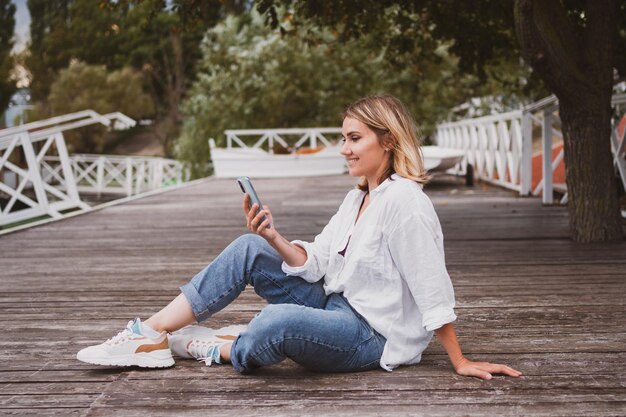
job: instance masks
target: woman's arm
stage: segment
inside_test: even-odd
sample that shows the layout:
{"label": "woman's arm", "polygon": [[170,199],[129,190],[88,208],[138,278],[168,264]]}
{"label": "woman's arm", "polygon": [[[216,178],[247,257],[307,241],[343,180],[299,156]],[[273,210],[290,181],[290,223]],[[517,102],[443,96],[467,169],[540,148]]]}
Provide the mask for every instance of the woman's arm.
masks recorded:
{"label": "woman's arm", "polygon": [[[266,239],[271,246],[275,249],[286,263],[291,266],[301,266],[306,262],[307,258],[306,250],[290,242],[279,233],[274,226],[273,218],[268,206],[266,206],[255,215],[258,206],[255,202],[249,210],[247,205],[251,202],[248,194],[244,194],[243,209],[247,219],[247,225],[248,229]],[[262,220],[263,216],[266,216],[266,221]],[[269,224],[271,228],[265,227]]]}
{"label": "woman's arm", "polygon": [[454,368],[458,374],[466,376],[473,376],[488,380],[492,378],[492,373],[499,373],[515,377],[519,377],[522,373],[505,365],[486,362],[474,362],[467,359],[463,356],[456,334],[453,324],[449,323],[444,325],[435,331],[436,335],[446,351],[451,361]]}

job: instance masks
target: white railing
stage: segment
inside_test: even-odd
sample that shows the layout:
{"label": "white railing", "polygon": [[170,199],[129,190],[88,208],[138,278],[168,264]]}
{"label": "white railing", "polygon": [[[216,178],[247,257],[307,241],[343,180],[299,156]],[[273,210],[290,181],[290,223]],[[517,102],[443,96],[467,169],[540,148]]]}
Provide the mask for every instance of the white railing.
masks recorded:
{"label": "white railing", "polygon": [[[225,130],[227,144],[226,149],[232,149],[234,144],[241,148],[261,149],[266,142],[270,153],[274,153],[274,144],[276,142],[286,149],[296,150],[308,142],[308,146],[315,148],[319,147],[319,142],[328,147],[333,146],[329,140],[323,135],[328,134],[341,134],[341,128],[287,128],[283,129],[252,129],[230,130]],[[244,142],[243,137],[255,137],[259,137],[251,147]],[[296,139],[294,144],[290,146],[285,137],[294,135]]]}
{"label": "white railing", "polygon": [[[522,195],[542,195],[543,204],[553,204],[555,188],[564,193],[559,203],[567,202],[566,183],[554,183],[553,178],[554,173],[562,162],[564,154],[563,148],[553,156],[553,140],[555,136],[562,139],[563,135],[559,128],[558,101],[555,96],[550,96],[520,110],[496,115],[439,124],[436,133],[436,141],[439,146],[462,149],[466,155],[463,161],[450,172],[464,176],[468,164],[472,166],[476,178],[517,191]],[[619,122],[625,113],[626,94],[613,96],[612,103],[617,115],[613,121],[611,142],[615,165],[626,188],[626,153],[624,132],[619,136],[618,128]],[[542,178],[532,190],[533,128],[541,127]]]}
{"label": "white railing", "polygon": [[530,170],[523,167],[530,167],[531,157],[530,153],[531,143],[524,143],[530,139],[530,135],[524,133],[532,128],[530,119],[520,110],[501,114],[440,124],[437,128],[436,139],[438,146],[463,150],[465,154],[464,160],[453,170],[456,174],[465,175],[468,164],[472,166],[476,178],[518,191],[522,195],[529,194],[531,185]]}
{"label": "white railing", "polygon": [[83,155],[69,156],[63,135],[64,131],[98,123],[117,129],[132,127],[135,121],[120,113],[101,115],[91,109],[70,114],[0,130],[0,226],[47,217],[62,218],[64,214],[72,210],[89,210],[90,206],[81,200],[79,192],[93,192],[97,193],[112,192],[129,195],[186,181],[189,177],[178,162],[159,158],[144,158]]}
{"label": "white railing", "polygon": [[[79,193],[101,194],[106,193],[132,195],[186,182],[189,177],[189,173],[179,161],[169,159],[150,157],[76,154],[74,154],[69,158],[76,187]],[[61,188],[66,189],[66,184],[61,174],[62,168],[62,161],[60,157],[45,157],[42,164],[43,168],[42,175],[44,181],[49,184],[57,184]]]}
{"label": "white railing", "polygon": [[613,162],[621,178],[624,189],[626,191],[626,124],[622,125],[623,130],[620,135],[619,129],[621,121],[626,117],[626,93],[616,95],[612,97],[612,105],[615,111],[612,119],[611,140],[611,146],[613,154]]}
{"label": "white railing", "polygon": [[[10,128],[0,131],[0,194],[5,197],[5,204],[0,207],[0,226],[47,216],[54,218],[62,218],[62,211],[89,208],[87,204],[81,201],[76,186],[62,132],[65,130],[97,123],[110,126],[111,120],[91,110],[87,110]],[[58,175],[63,179],[64,189],[44,182],[41,175],[41,166],[44,162],[44,157],[54,153],[61,159]]]}

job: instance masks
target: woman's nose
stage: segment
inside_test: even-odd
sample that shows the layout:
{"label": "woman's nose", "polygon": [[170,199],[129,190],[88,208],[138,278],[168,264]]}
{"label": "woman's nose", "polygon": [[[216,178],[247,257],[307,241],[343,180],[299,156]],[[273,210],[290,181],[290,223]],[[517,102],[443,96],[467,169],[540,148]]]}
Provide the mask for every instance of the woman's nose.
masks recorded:
{"label": "woman's nose", "polygon": [[345,141],[341,147],[340,151],[340,155],[341,154],[345,156],[349,155],[351,153],[350,148],[347,141],[346,142]]}

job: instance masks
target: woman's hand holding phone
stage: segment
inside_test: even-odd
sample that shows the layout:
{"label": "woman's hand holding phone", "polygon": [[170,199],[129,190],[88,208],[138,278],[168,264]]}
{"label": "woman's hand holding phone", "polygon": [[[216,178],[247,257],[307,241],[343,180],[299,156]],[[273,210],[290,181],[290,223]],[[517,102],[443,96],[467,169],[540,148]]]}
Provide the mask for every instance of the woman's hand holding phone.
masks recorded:
{"label": "woman's hand holding phone", "polygon": [[280,255],[287,264],[293,266],[301,266],[306,262],[307,258],[306,250],[288,241],[277,232],[274,226],[273,217],[268,206],[263,205],[261,210],[259,209],[262,204],[248,177],[239,177],[237,180],[240,187],[244,193],[243,206],[243,210],[247,220],[247,228],[252,232],[264,238]]}
{"label": "woman's hand holding phone", "polygon": [[[243,210],[247,220],[247,228],[252,232],[259,235],[269,241],[273,241],[278,235],[278,234],[273,226],[273,218],[268,206],[264,205],[262,210],[259,210],[258,203],[251,204],[250,196],[246,193],[243,200]],[[271,224],[271,227],[266,227]]]}

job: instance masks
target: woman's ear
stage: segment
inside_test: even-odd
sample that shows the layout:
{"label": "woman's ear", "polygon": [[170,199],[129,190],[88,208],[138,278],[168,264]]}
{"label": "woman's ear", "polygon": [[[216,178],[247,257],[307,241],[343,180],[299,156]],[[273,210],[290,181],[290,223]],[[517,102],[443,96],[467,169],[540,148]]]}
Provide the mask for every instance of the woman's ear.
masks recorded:
{"label": "woman's ear", "polygon": [[383,149],[387,152],[390,151],[394,148],[393,143],[394,145],[394,139],[391,133],[387,132],[383,138],[382,145]]}

